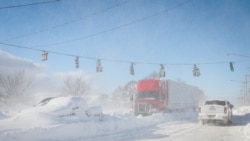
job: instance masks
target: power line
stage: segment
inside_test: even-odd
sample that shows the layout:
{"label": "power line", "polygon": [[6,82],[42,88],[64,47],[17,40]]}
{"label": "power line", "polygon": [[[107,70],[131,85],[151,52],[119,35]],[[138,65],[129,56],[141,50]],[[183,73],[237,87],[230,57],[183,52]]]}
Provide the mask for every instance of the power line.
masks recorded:
{"label": "power line", "polygon": [[233,53],[228,53],[230,54],[226,54],[226,56],[236,56],[243,57],[250,58],[250,55],[237,54]]}
{"label": "power line", "polygon": [[65,41],[58,42],[47,44],[42,45],[38,45],[35,47],[40,47],[51,46],[58,45],[71,42],[88,38],[102,34],[115,30],[123,28],[136,23],[146,20],[153,17],[170,11],[185,5],[189,3],[191,1],[189,0],[183,3],[178,4],[175,6],[171,8],[159,11],[150,15],[146,16],[136,20],[120,25],[110,28],[105,30],[90,34],[90,35],[85,36],[78,38],[72,39]]}
{"label": "power line", "polygon": [[92,16],[94,16],[102,13],[109,10],[119,7],[127,3],[130,0],[126,0],[128,1],[125,1],[121,3],[117,4],[107,8],[103,9],[100,10],[85,16],[81,17],[77,19],[72,20],[64,22],[65,23],[55,25],[50,27],[44,28],[44,29],[33,32],[28,33],[26,34],[20,35],[7,39],[6,39],[2,41],[7,41],[11,40],[18,39],[32,35],[37,34],[48,31],[53,30],[53,29],[68,25],[74,23],[81,21]]}
{"label": "power line", "polygon": [[37,5],[51,3],[61,1],[59,0],[50,0],[52,1],[48,1],[33,3],[19,5],[15,5],[11,6],[0,7],[0,10],[4,9],[15,8],[23,7],[28,6]]}
{"label": "power line", "polygon": [[[10,46],[12,47],[25,49],[30,50],[42,52],[45,52],[55,54],[61,55],[74,57],[78,55],[75,55],[66,53],[58,52],[45,50],[33,48],[24,46],[17,45],[4,43],[0,43],[1,45]],[[87,59],[99,59],[97,58],[83,56],[77,56],[79,57]]]}
{"label": "power line", "polygon": [[[158,65],[163,66],[161,65],[170,66],[178,66],[191,65],[195,65],[193,64],[195,63],[190,63],[176,64],[160,63],[154,62],[148,62],[132,61],[125,60],[111,59],[102,58],[92,57],[78,55],[74,54],[70,54],[66,53],[53,51],[45,50],[34,48],[23,46],[11,44],[6,43],[2,43],[0,42],[1,45],[13,47],[18,48],[29,50],[37,51],[41,52],[45,52],[47,53],[61,55],[65,56],[76,57],[85,59],[94,60],[101,60],[111,62],[127,63],[132,64],[130,63],[137,64],[141,64],[154,65]],[[222,64],[226,64],[231,63],[228,61],[219,62],[209,62],[197,63],[194,64],[200,65],[205,65]]]}

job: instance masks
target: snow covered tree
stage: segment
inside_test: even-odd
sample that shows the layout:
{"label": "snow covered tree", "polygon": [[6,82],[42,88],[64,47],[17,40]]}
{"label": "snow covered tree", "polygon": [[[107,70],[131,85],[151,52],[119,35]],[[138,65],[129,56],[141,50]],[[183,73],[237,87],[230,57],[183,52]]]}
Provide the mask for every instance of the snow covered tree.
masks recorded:
{"label": "snow covered tree", "polygon": [[128,106],[130,103],[130,98],[132,94],[133,96],[136,92],[136,86],[137,82],[135,81],[131,81],[124,86],[125,87],[120,86],[113,92],[112,97],[113,101],[114,101],[119,105]]}
{"label": "snow covered tree", "polygon": [[63,89],[63,93],[64,95],[77,96],[82,96],[87,97],[87,94],[90,89],[90,84],[89,84],[84,80],[83,76],[79,76],[81,77],[74,77],[76,78],[69,77],[64,80]]}
{"label": "snow covered tree", "polygon": [[25,100],[25,98],[28,94],[30,91],[32,82],[31,78],[28,77],[24,70],[20,71],[19,71],[9,74],[0,74],[0,102],[5,104],[9,104],[13,103],[22,102],[22,100]]}

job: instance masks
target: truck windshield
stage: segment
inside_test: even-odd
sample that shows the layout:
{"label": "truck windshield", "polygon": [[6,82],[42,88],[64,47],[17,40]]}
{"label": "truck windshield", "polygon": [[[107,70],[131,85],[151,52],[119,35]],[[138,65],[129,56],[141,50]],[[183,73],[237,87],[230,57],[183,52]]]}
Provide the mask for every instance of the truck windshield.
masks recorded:
{"label": "truck windshield", "polygon": [[226,105],[225,101],[219,101],[215,100],[217,101],[206,101],[205,105],[222,105],[222,106]]}
{"label": "truck windshield", "polygon": [[155,91],[144,91],[142,92],[138,92],[136,96],[136,98],[153,98],[157,100],[158,98],[159,100],[159,93]]}

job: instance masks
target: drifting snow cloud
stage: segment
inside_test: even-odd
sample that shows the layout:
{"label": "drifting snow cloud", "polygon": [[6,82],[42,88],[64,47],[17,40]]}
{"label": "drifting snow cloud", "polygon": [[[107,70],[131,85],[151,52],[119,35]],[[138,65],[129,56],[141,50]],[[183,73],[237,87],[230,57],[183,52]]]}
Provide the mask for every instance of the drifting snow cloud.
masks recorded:
{"label": "drifting snow cloud", "polygon": [[46,66],[47,65],[40,64],[24,58],[17,57],[6,52],[0,50],[0,65],[2,66],[0,70],[1,74],[4,75],[11,75],[14,73],[21,71],[23,71],[31,77],[32,77],[33,80],[38,80],[38,82],[41,81],[48,80],[49,76],[42,71],[45,70]]}
{"label": "drifting snow cloud", "polygon": [[82,70],[77,70],[79,71],[64,72],[58,72],[54,74],[53,74],[56,78],[63,79],[63,80],[69,78],[69,77],[74,78],[80,78],[80,77],[84,79],[84,80],[89,82],[90,81],[93,79],[92,77]]}
{"label": "drifting snow cloud", "polygon": [[80,78],[89,83],[93,80],[93,78],[85,72],[81,70],[69,72],[58,72],[50,74],[49,73],[45,73],[45,69],[49,66],[47,66],[43,64],[34,62],[34,61],[23,58],[17,57],[6,52],[0,50],[0,63],[1,67],[0,71],[2,75],[11,75],[16,72],[23,71],[31,78],[32,78],[33,84],[32,92],[32,96],[39,100],[40,100],[46,97],[49,97],[61,95],[62,91],[63,81],[69,78]]}
{"label": "drifting snow cloud", "polygon": [[27,59],[17,57],[10,54],[6,52],[0,50],[0,64],[2,67],[0,71],[2,71],[2,73],[6,72],[10,72],[20,70],[26,70],[32,72],[37,72],[42,70],[45,69],[46,66],[45,65],[39,64]]}

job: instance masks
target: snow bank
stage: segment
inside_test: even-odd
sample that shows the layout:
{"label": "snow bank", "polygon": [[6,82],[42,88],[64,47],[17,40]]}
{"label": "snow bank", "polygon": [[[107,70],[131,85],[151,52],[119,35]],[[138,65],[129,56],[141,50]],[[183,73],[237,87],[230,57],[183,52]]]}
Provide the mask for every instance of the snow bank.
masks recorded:
{"label": "snow bank", "polygon": [[244,106],[237,108],[233,110],[233,114],[238,115],[244,115],[248,113],[250,113],[250,107],[248,106]]}
{"label": "snow bank", "polygon": [[7,118],[9,117],[5,114],[1,112],[0,113],[0,120],[3,119]]}
{"label": "snow bank", "polygon": [[[163,113],[153,114],[152,116],[142,117],[143,116],[136,117],[133,115],[128,113],[124,114],[115,113],[109,114],[111,115],[103,114],[102,120],[98,120],[94,117],[89,117],[86,119],[79,118],[75,116],[58,117],[51,115],[38,114],[34,114],[34,109],[37,108],[32,108],[29,112],[23,111],[17,116],[4,120],[0,120],[0,140],[9,141],[13,141],[17,140],[22,141],[45,141],[49,140],[58,141],[71,141],[75,140],[84,141],[89,140],[94,141],[103,140],[103,138],[107,138],[109,136],[121,136],[123,140],[129,139],[133,138],[134,133],[140,131],[142,135],[141,138],[149,135],[153,134],[152,129],[156,127],[158,123],[163,123],[182,120],[193,121],[197,122],[197,113],[191,110],[178,113]],[[55,111],[56,108],[47,109],[48,107],[52,107],[56,105],[60,105],[62,101],[55,101],[49,105],[51,106],[46,106],[47,108],[42,109],[43,112],[48,111]],[[99,108],[94,107],[92,112],[98,112]],[[61,106],[62,109],[65,106]]]}
{"label": "snow bank", "polygon": [[[114,140],[145,140],[156,139],[164,137],[170,137],[175,134],[184,132],[199,127],[198,122],[198,113],[191,109],[182,112],[164,113],[158,113],[151,116],[141,116],[135,117],[134,115],[127,113],[114,113],[110,114],[104,113],[101,121],[93,116],[87,117],[86,119],[75,116],[70,116],[60,117],[48,114],[36,114],[29,112],[22,112],[17,116],[6,119],[0,119],[0,140],[9,141],[46,141],[50,140],[57,141],[91,141]],[[239,118],[234,121],[241,121],[239,125],[246,125],[240,129],[244,134],[245,140],[250,141],[250,107],[241,107],[233,110],[235,118]],[[92,115],[100,110],[100,107],[87,108],[92,110]],[[55,111],[53,109],[44,109],[41,111]],[[53,105],[57,102],[56,106],[62,103],[55,101]],[[36,124],[36,126],[29,126],[32,125]],[[66,99],[63,101],[67,103]]]}
{"label": "snow bank", "polygon": [[244,133],[245,141],[250,141],[250,122],[249,124],[250,120],[250,106],[244,106],[237,108],[233,110],[233,115],[234,113],[235,118],[238,122],[238,124],[242,124],[245,125],[242,130]]}
{"label": "snow bank", "polygon": [[244,133],[245,141],[250,141],[250,124],[247,124],[244,128],[243,132],[244,130]]}

